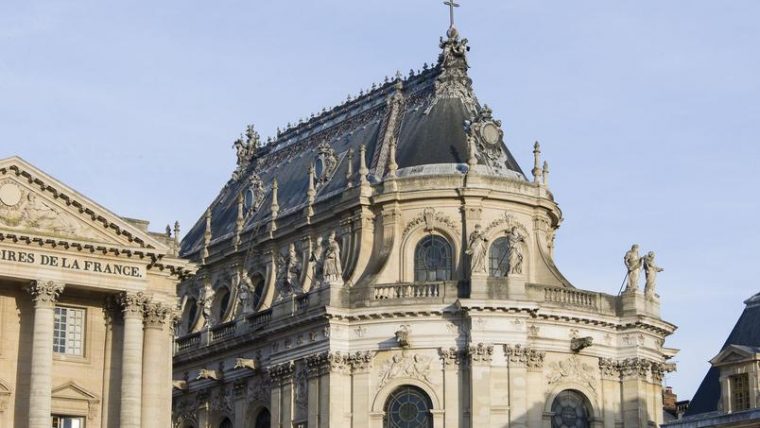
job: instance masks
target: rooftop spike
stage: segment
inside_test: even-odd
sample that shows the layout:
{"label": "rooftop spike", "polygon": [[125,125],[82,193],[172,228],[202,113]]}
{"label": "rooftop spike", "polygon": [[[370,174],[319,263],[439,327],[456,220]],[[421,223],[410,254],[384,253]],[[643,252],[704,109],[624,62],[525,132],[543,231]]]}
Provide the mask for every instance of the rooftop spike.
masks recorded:
{"label": "rooftop spike", "polygon": [[541,175],[542,175],[540,164],[540,157],[541,153],[539,141],[534,142],[534,148],[533,152],[534,156],[534,166],[532,170],[532,174],[534,179],[534,183],[538,183]]}
{"label": "rooftop spike", "polygon": [[547,161],[544,161],[542,171],[543,184],[545,187],[549,187],[548,186],[549,166]]}

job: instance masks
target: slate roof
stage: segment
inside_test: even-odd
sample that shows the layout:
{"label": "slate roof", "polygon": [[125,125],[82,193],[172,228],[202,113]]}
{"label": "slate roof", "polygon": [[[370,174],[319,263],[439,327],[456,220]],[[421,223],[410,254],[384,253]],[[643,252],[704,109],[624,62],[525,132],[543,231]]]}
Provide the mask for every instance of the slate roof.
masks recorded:
{"label": "slate roof", "polygon": [[[209,207],[211,217],[212,243],[233,236],[236,226],[238,193],[245,192],[254,182],[261,186],[263,197],[253,213],[246,217],[244,231],[269,221],[273,179],[277,179],[279,211],[278,221],[290,213],[301,212],[306,204],[309,181],[307,172],[327,143],[338,163],[332,173],[317,187],[316,202],[338,196],[347,188],[348,181],[358,182],[359,154],[361,145],[366,146],[366,162],[370,172],[368,178],[371,183],[382,181],[388,161],[388,142],[395,138],[399,175],[409,175],[409,168],[425,165],[456,164],[458,170],[466,169],[468,146],[465,128],[468,121],[491,110],[479,104],[472,91],[464,53],[468,50],[466,39],[460,39],[456,30],[450,27],[446,38],[441,39],[441,54],[437,65],[403,79],[399,76],[369,92],[282,132],[273,141],[251,153]],[[182,240],[181,254],[192,257],[203,249],[206,216],[202,216]],[[491,172],[525,179],[522,171],[501,138],[499,142],[505,155],[500,161],[504,167]],[[350,162],[353,175],[348,177]]]}
{"label": "slate roof", "polygon": [[[745,308],[720,351],[722,351],[731,345],[745,346],[749,349],[756,349],[760,344],[760,292],[744,302]],[[717,411],[720,398],[720,386],[719,381],[720,369],[712,366],[707,373],[694,396],[685,414],[687,416]]]}

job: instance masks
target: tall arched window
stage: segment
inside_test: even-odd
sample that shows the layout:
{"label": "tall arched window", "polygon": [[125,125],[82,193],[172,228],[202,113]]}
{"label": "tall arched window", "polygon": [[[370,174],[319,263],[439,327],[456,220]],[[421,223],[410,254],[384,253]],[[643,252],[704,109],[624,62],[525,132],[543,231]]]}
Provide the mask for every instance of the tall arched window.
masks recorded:
{"label": "tall arched window", "polygon": [[264,295],[264,289],[265,283],[264,279],[262,275],[257,273],[252,276],[251,281],[253,285],[253,289],[251,298],[252,306],[254,310],[258,308]]}
{"label": "tall arched window", "polygon": [[586,397],[578,391],[572,390],[564,390],[553,400],[551,411],[552,411],[551,424],[552,428],[590,428],[589,414],[590,413]]}
{"label": "tall arched window", "polygon": [[269,411],[265,407],[259,411],[255,421],[254,428],[270,428],[271,424],[271,416]]}
{"label": "tall arched window", "polygon": [[212,316],[216,322],[224,322],[227,313],[230,305],[230,290],[225,286],[218,289],[215,293],[214,301],[212,311]]}
{"label": "tall arched window", "polygon": [[219,428],[233,428],[233,425],[229,418],[226,418],[220,423]]}
{"label": "tall arched window", "polygon": [[425,392],[416,387],[406,385],[400,387],[391,393],[386,402],[385,409],[384,428],[433,428],[432,410],[432,402]]}
{"label": "tall arched window", "polygon": [[452,249],[450,245],[443,237],[435,235],[430,235],[423,238],[417,245],[415,251],[414,269],[415,271],[415,281],[433,281],[450,280],[452,271]]}
{"label": "tall arched window", "polygon": [[186,301],[185,314],[184,319],[185,333],[190,334],[196,321],[197,313],[197,301],[192,298]]}
{"label": "tall arched window", "polygon": [[502,237],[495,240],[491,246],[489,254],[489,275],[492,277],[503,277],[507,275],[509,268],[509,260],[508,256],[509,246],[509,242],[506,237]]}

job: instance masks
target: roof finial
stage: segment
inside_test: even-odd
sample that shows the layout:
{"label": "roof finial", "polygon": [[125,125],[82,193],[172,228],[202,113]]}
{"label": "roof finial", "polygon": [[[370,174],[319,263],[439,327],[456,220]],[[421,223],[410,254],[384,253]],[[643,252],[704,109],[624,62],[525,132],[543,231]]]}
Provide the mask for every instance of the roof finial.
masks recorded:
{"label": "roof finial", "polygon": [[454,28],[455,27],[454,22],[454,8],[461,6],[455,2],[457,1],[453,0],[448,0],[443,3],[443,4],[449,6],[450,10],[450,28]]}

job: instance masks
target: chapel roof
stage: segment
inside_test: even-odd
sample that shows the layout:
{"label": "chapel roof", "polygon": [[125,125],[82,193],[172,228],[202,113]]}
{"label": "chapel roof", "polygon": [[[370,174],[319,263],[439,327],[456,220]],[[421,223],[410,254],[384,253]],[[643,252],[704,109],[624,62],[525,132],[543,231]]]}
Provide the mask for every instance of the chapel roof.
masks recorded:
{"label": "chapel roof", "polygon": [[357,97],[281,132],[266,145],[260,146],[258,134],[249,126],[246,141],[239,140],[235,143],[238,153],[238,168],[202,217],[193,226],[183,240],[180,253],[187,256],[197,255],[203,247],[207,216],[211,219],[212,242],[230,237],[236,230],[238,195],[247,193],[253,188],[250,214],[246,215],[244,231],[271,220],[272,187],[276,180],[278,191],[279,218],[301,210],[306,206],[310,167],[316,166],[316,202],[339,196],[352,183],[357,183],[362,146],[366,151],[367,177],[370,183],[383,181],[389,160],[389,147],[394,141],[399,177],[432,170],[458,172],[467,171],[468,149],[468,127],[474,122],[495,124],[498,128],[495,155],[477,155],[479,165],[487,173],[525,180],[524,174],[504,143],[499,121],[494,119],[489,108],[479,103],[472,90],[472,81],[467,74],[467,39],[460,38],[457,30],[452,25],[440,42],[441,51],[437,64],[404,78],[399,74],[393,79]]}
{"label": "chapel roof", "polygon": [[[760,300],[760,292],[745,301],[745,308],[725,342],[721,351],[733,345],[751,350],[760,346]],[[693,398],[685,414],[687,416],[717,411],[721,393],[720,380],[720,367],[711,367],[708,371]]]}

